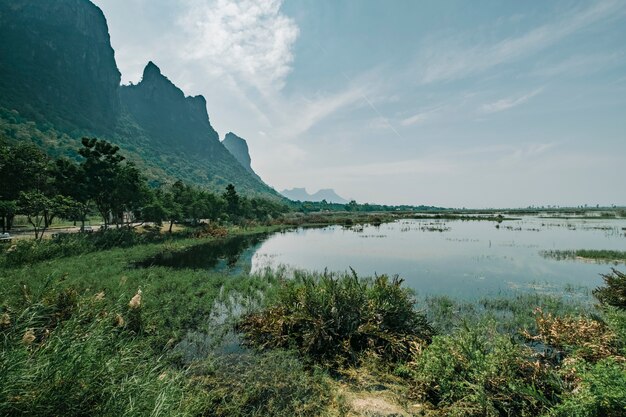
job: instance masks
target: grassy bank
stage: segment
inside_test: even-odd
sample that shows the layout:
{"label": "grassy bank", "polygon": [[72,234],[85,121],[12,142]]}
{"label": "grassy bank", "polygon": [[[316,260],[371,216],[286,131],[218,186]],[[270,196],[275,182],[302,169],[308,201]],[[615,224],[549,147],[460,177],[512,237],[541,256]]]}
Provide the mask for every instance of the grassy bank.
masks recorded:
{"label": "grassy bank", "polygon": [[[34,257],[38,260],[5,264],[0,269],[0,410],[0,415],[177,415],[258,416],[378,415],[481,416],[530,415],[559,416],[619,416],[626,406],[626,350],[626,306],[620,304],[626,280],[618,271],[608,274],[605,290],[597,292],[600,307],[568,297],[528,293],[468,303],[444,297],[418,299],[396,278],[384,276],[365,278],[349,275],[299,273],[288,278],[279,270],[251,276],[246,273],[235,276],[199,269],[136,264],[159,255],[180,254],[206,244],[225,245],[218,234],[205,232],[171,237],[155,236],[152,241],[134,241],[127,245]],[[273,230],[267,228],[229,229],[231,237]]]}
{"label": "grassy bank", "polygon": [[581,249],[579,250],[557,250],[543,251],[541,252],[542,256],[559,260],[572,260],[593,261],[603,263],[626,263],[626,251],[606,250],[589,250]]}

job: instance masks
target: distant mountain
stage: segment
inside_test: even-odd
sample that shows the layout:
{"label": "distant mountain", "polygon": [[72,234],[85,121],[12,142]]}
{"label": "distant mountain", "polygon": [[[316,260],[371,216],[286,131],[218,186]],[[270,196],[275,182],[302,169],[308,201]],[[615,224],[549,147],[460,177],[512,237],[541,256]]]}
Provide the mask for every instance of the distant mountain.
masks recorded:
{"label": "distant mountain", "polygon": [[224,141],[223,139],[222,143],[223,145],[247,171],[258,177],[258,175],[254,171],[251,166],[251,159],[248,146],[246,140],[242,138],[231,132],[230,132],[225,135]]}
{"label": "distant mountain", "polygon": [[121,146],[123,155],[136,162],[153,184],[172,182],[178,179],[220,192],[231,182],[244,194],[265,196],[280,199],[280,195],[234,157],[219,140],[219,134],[211,127],[204,96],[188,97],[166,77],[154,63],[149,62],[145,68],[141,82],[136,85],[120,86],[120,73],[116,64],[105,17],[99,8],[87,0],[0,0],[0,134],[11,140],[32,140],[53,156],[65,155],[75,157],[82,136],[96,136]]}
{"label": "distant mountain", "polygon": [[344,204],[349,202],[335,193],[334,189],[321,189],[317,192],[313,194],[308,193],[305,188],[295,188],[288,190],[284,190],[279,193],[293,201],[303,201],[320,202],[325,199],[329,203],[337,203]]}

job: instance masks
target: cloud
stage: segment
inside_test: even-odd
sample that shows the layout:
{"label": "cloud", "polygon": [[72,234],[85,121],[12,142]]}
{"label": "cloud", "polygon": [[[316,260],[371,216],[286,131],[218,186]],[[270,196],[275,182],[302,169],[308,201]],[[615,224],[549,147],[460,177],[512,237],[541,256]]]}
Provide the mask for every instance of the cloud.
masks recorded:
{"label": "cloud", "polygon": [[417,113],[409,117],[403,119],[399,122],[403,127],[422,124],[433,119],[443,110],[443,106],[442,106],[420,112]]}
{"label": "cloud", "polygon": [[522,96],[516,97],[512,97],[501,99],[491,103],[486,104],[481,107],[481,112],[489,114],[504,111],[520,105],[526,102],[542,92],[544,88],[540,88]]}
{"label": "cloud", "polygon": [[475,45],[469,45],[460,38],[429,40],[430,45],[420,57],[419,61],[420,71],[420,82],[424,84],[466,78],[502,64],[509,63],[547,48],[580,30],[604,20],[624,13],[626,9],[626,3],[618,0],[606,0],[567,14],[555,21],[535,28],[520,36],[507,38],[491,44],[486,43]]}
{"label": "cloud", "polygon": [[294,59],[292,48],[299,34],[299,29],[294,20],[281,13],[282,0],[190,0],[186,4],[186,10],[177,21],[185,34],[185,46],[179,50],[182,60],[201,62],[206,70],[217,75],[226,74],[235,74],[240,80],[261,88],[273,87],[279,89],[283,87],[285,78],[292,69],[291,65]]}
{"label": "cloud", "polygon": [[580,77],[608,70],[620,65],[624,65],[624,52],[614,52],[612,53],[578,54],[567,58],[556,63],[550,63],[542,62],[536,65],[535,68],[527,75],[535,77],[550,77],[571,76]]}

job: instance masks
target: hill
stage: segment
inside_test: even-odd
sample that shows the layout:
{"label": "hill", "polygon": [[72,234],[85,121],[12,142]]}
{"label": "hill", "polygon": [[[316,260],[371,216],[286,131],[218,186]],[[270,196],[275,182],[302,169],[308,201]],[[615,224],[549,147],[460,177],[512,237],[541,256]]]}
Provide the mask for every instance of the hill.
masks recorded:
{"label": "hill", "polygon": [[329,203],[333,203],[344,204],[349,201],[341,197],[332,189],[320,189],[318,192],[311,194],[308,193],[305,188],[292,188],[294,189],[287,190],[287,189],[280,192],[280,193],[291,200],[298,201],[303,201],[320,202],[325,200]]}
{"label": "hill", "polygon": [[44,148],[50,155],[75,157],[82,136],[97,136],[120,146],[124,155],[139,164],[153,184],[172,182],[179,179],[220,193],[228,183],[233,183],[242,194],[281,198],[279,194],[260,180],[258,176],[241,165],[219,140],[219,134],[211,127],[204,96],[188,97],[165,76],[153,62],[147,64],[141,81],[138,85],[120,86],[120,75],[110,42],[106,20],[101,10],[88,0],[57,0],[53,2],[33,0],[18,0],[0,3],[0,134],[13,141],[30,140]]}

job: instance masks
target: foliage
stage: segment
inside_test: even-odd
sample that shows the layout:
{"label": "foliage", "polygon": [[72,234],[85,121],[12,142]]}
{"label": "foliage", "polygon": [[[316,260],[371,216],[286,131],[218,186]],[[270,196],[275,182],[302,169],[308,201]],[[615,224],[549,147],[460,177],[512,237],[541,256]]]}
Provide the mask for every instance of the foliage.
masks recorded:
{"label": "foliage", "polygon": [[126,228],[102,230],[92,234],[62,234],[51,240],[34,241],[21,239],[7,249],[6,253],[0,257],[0,266],[11,267],[32,264],[50,259],[77,255],[119,247],[130,247],[138,244],[163,241],[166,237],[158,235],[145,233],[140,234]]}
{"label": "foliage", "polygon": [[612,273],[602,275],[606,286],[596,288],[593,292],[594,296],[603,304],[613,306],[626,311],[626,274],[623,273],[613,268]]}
{"label": "foliage", "polygon": [[193,365],[190,370],[192,382],[202,394],[198,400],[202,405],[202,415],[237,417],[258,416],[317,416],[324,415],[334,400],[334,391],[328,381],[328,376],[318,369],[308,371],[293,353],[278,350],[260,354],[244,353],[216,357],[201,363]]}
{"label": "foliage", "polygon": [[378,276],[373,279],[360,279],[354,274],[336,277],[332,274],[325,273],[320,276],[298,275],[296,279],[284,282],[275,302],[263,311],[246,316],[238,327],[243,332],[248,343],[263,349],[272,348],[296,348],[306,359],[333,367],[349,364],[358,363],[361,354],[367,352],[376,354],[385,360],[392,361],[408,358],[411,353],[430,341],[432,330],[424,315],[415,310],[413,294],[409,289],[402,286],[402,280],[396,277],[391,278],[385,275]]}
{"label": "foliage", "polygon": [[512,338],[498,333],[493,322],[488,322],[472,326],[465,326],[451,335],[434,336],[432,343],[415,360],[410,366],[413,391],[412,395],[437,410],[436,415],[447,416],[489,416],[536,415],[556,402],[560,389],[559,380],[551,370],[537,361],[533,360],[531,350],[514,342]]}
{"label": "foliage", "polygon": [[[171,186],[153,190],[133,162],[125,162],[125,157],[120,155],[118,147],[106,141],[93,138],[82,138],[82,148],[77,151],[83,159],[79,164],[64,158],[52,161],[33,145],[14,145],[0,141],[0,167],[3,189],[0,193],[0,214],[3,230],[10,229],[15,215],[23,213],[34,228],[36,237],[40,239],[56,217],[82,221],[80,230],[84,230],[85,220],[93,207],[97,208],[106,228],[111,220],[118,225],[141,221],[153,222],[159,226],[164,220],[170,223],[169,232],[175,222],[189,222],[196,225],[204,221],[229,221],[239,224],[272,221],[287,211],[287,206],[269,200],[240,196],[231,183],[222,196],[190,186],[178,181]],[[24,180],[20,174],[27,175]]]}
{"label": "foliage", "polygon": [[579,367],[579,375],[580,381],[576,389],[565,395],[562,403],[558,404],[547,414],[551,417],[620,417],[626,414],[626,368],[623,361],[619,363],[613,359],[604,359],[593,365],[587,365],[583,363],[576,363],[575,366]]}
{"label": "foliage", "polygon": [[537,335],[533,336],[525,332],[527,339],[537,342],[550,348],[545,352],[548,359],[553,361],[560,362],[568,355],[573,355],[591,362],[610,357],[615,357],[618,353],[618,341],[614,332],[603,322],[589,318],[568,316],[556,317],[550,314],[545,314],[538,308],[536,315]]}

